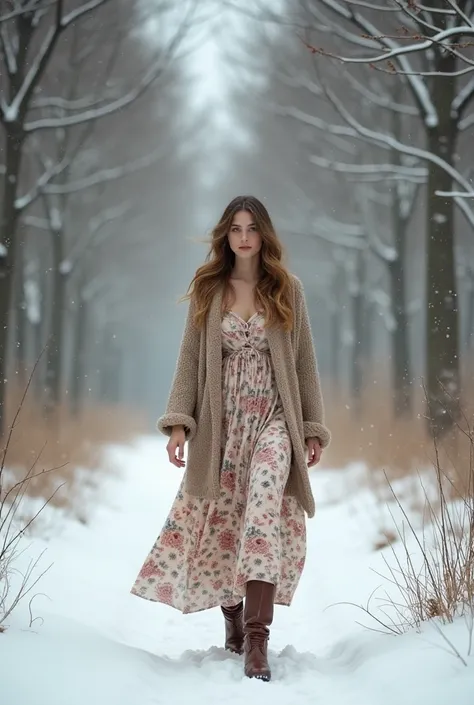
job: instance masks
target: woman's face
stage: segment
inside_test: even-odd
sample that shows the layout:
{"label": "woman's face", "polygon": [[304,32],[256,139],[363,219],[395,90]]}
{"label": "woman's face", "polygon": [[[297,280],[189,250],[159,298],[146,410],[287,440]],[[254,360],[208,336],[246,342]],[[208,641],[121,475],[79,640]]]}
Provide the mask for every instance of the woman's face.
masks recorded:
{"label": "woman's face", "polygon": [[262,245],[262,238],[257,230],[255,220],[253,215],[247,211],[238,211],[234,217],[228,235],[229,244],[236,257],[247,259],[257,256],[260,252]]}

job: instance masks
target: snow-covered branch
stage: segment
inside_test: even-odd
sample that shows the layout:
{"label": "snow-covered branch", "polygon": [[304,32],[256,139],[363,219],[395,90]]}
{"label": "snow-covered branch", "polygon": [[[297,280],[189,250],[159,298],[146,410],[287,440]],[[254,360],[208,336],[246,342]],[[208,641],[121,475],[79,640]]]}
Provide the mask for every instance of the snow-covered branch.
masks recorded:
{"label": "snow-covered branch", "polygon": [[3,120],[7,123],[16,121],[23,105],[27,103],[35,88],[41,78],[49,60],[53,52],[62,30],[61,21],[62,23],[63,0],[57,0],[55,11],[55,19],[53,25],[48,32],[31,64],[22,84],[14,96],[11,103],[3,107]]}
{"label": "snow-covered branch", "polygon": [[[375,130],[370,129],[360,124],[351,114],[333,92],[327,89],[326,95],[342,117],[355,132],[365,139],[386,148],[394,149],[403,154],[420,158],[422,160],[435,164],[443,169],[458,185],[462,187],[468,192],[472,190],[468,181],[450,164],[439,156],[431,152],[424,149],[402,143],[392,135],[381,133]],[[474,211],[466,205],[464,200],[458,200],[457,202],[471,225],[474,226]]]}
{"label": "snow-covered branch", "polygon": [[357,137],[358,135],[357,130],[341,125],[334,125],[325,121],[320,118],[309,114],[293,106],[274,106],[274,109],[277,114],[283,117],[290,117],[309,126],[311,126],[334,135],[348,137]]}
{"label": "snow-covered branch", "polygon": [[379,181],[381,177],[407,180],[424,183],[426,181],[428,170],[424,167],[412,167],[390,164],[379,164],[375,163],[371,164],[354,164],[341,162],[320,157],[316,155],[313,155],[308,159],[318,167],[330,169],[339,173],[352,174],[359,176],[368,175],[372,176]]}
{"label": "snow-covered branch", "polygon": [[64,160],[47,168],[39,178],[32,189],[24,195],[19,197],[15,200],[15,209],[18,211],[22,211],[29,207],[44,191],[48,183],[53,179],[60,174],[69,166],[70,162],[68,158],[65,158]]}
{"label": "snow-covered branch", "polygon": [[457,199],[474,199],[474,190],[469,192],[451,191],[435,191],[435,196],[446,197],[451,197]]}
{"label": "snow-covered branch", "polygon": [[[381,54],[362,57],[347,57],[339,55],[334,55],[315,48],[315,53],[323,53],[338,59],[340,62],[348,64],[363,64],[372,65],[412,54],[426,51],[436,44],[444,44],[446,40],[459,37],[460,38],[466,35],[474,37],[474,26],[464,26],[450,28],[439,32],[432,37],[425,38],[425,41],[416,41],[405,46],[396,46]],[[466,57],[462,58],[468,63],[473,63]],[[322,1],[327,3],[327,0]],[[422,72],[415,72],[419,74]]]}
{"label": "snow-covered branch", "polygon": [[50,229],[50,223],[47,219],[29,215],[22,218],[22,223],[27,226],[35,228],[40,230],[49,231]]}
{"label": "snow-covered branch", "polygon": [[474,111],[473,113],[467,116],[459,122],[459,131],[462,132],[474,126]]}
{"label": "snow-covered branch", "polygon": [[147,155],[123,165],[100,170],[89,175],[73,181],[58,184],[50,183],[42,188],[42,192],[50,195],[69,194],[122,178],[141,169],[151,166],[166,154],[167,148],[162,147]]}
{"label": "snow-covered branch", "polygon": [[357,92],[366,98],[369,102],[390,112],[413,117],[419,116],[419,111],[415,106],[398,102],[381,90],[383,89],[379,84],[377,92],[371,90],[348,72],[346,72],[345,78],[353,87]]}
{"label": "snow-covered branch", "polygon": [[16,57],[9,32],[6,24],[0,24],[0,45],[3,49],[7,70],[10,76],[16,73],[17,69]]}
{"label": "snow-covered branch", "polygon": [[459,7],[459,3],[454,0],[447,0],[448,4],[452,7],[454,12],[460,19],[464,23],[469,26],[474,28],[474,12],[473,14],[471,6],[471,13],[473,16],[469,17],[463,9]]}
{"label": "snow-covered branch", "polygon": [[[277,107],[277,112],[281,115],[291,117],[324,132],[341,136],[358,138],[388,150],[395,150],[405,155],[417,157],[421,160],[438,165],[449,174],[458,185],[464,188],[467,193],[471,192],[471,187],[468,181],[450,164],[439,156],[424,149],[402,143],[392,135],[370,129],[360,124],[349,112],[337,97],[327,88],[326,95],[343,119],[347,122],[347,126],[339,125],[334,125],[292,106],[286,107]],[[456,202],[464,214],[470,224],[474,227],[474,209],[470,208],[465,199],[457,198]]]}
{"label": "snow-covered branch", "polygon": [[[45,118],[26,122],[24,129],[27,134],[40,130],[51,129],[60,129],[85,124],[111,115],[133,103],[151,86],[161,77],[175,53],[189,27],[193,10],[189,10],[178,29],[177,29],[165,50],[161,51],[158,57],[144,74],[129,91],[99,107],[87,110],[75,115]],[[96,0],[96,3],[105,2],[110,0]]]}
{"label": "snow-covered branch", "polygon": [[[421,111],[427,125],[434,126],[438,124],[438,116],[437,111],[433,103],[427,86],[423,78],[414,71],[409,61],[409,57],[403,53],[397,53],[393,58],[400,68],[400,72],[405,75],[415,100]],[[387,53],[382,54],[385,61],[388,57],[389,52],[397,52],[402,48],[398,42],[389,37],[383,35],[375,25],[361,14],[348,9],[336,0],[319,0],[322,4],[343,19],[348,21],[355,25],[368,37],[376,38],[379,45],[387,47]],[[358,63],[368,63],[367,59],[363,62]],[[353,63],[350,59],[346,63]]]}
{"label": "snow-covered branch", "polygon": [[36,0],[31,0],[21,6],[0,15],[0,24],[5,23],[11,20],[30,13],[33,11],[37,12],[45,10],[56,4],[56,0],[44,0],[40,3]]}
{"label": "snow-covered branch", "polygon": [[451,107],[451,115],[453,118],[457,118],[461,116],[466,108],[474,97],[474,76],[460,91],[459,93],[453,101]]}
{"label": "snow-covered branch", "polygon": [[109,2],[111,0],[91,0],[83,5],[73,10],[61,20],[61,29],[65,29],[69,26],[81,19],[88,14],[92,12],[101,6]]}
{"label": "snow-covered branch", "polygon": [[99,97],[92,96],[88,96],[74,100],[68,100],[58,96],[41,97],[31,102],[30,110],[44,110],[50,108],[56,110],[61,110],[67,112],[97,108],[106,101],[111,99],[115,99],[119,96],[116,95],[117,91],[115,90],[108,95],[107,92]]}

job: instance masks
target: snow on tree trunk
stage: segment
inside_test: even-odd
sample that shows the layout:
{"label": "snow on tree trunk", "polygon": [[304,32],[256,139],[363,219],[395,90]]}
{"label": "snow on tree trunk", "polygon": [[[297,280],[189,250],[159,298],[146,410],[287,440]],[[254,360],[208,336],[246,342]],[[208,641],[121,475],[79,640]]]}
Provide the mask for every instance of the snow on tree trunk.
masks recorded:
{"label": "snow on tree trunk", "polygon": [[[460,396],[460,376],[458,326],[458,303],[455,258],[454,212],[455,204],[453,198],[443,198],[436,195],[436,191],[452,191],[452,178],[444,169],[432,163],[429,169],[427,195],[427,237],[426,302],[427,307],[426,326],[426,374],[429,429],[434,436],[438,437],[448,432],[455,422],[459,413],[458,404]],[[452,164],[456,146],[457,132],[456,123],[450,115],[450,107],[456,92],[456,79],[452,77],[433,81],[433,100],[439,115],[439,121],[436,126],[427,128],[429,151]],[[456,66],[456,58],[449,54],[439,58],[438,70],[453,74]]]}

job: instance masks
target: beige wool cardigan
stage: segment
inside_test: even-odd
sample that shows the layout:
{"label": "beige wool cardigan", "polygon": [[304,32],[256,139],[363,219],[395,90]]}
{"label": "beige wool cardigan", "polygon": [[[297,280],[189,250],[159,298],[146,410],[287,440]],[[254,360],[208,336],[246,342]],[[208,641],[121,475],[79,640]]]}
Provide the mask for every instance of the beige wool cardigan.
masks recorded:
{"label": "beige wool cardigan", "polygon": [[[214,297],[205,324],[200,331],[194,324],[194,305],[190,303],[174,376],[165,414],[158,421],[158,430],[169,436],[174,425],[184,425],[188,444],[184,489],[193,496],[212,499],[218,499],[220,492],[222,410],[222,347],[221,330],[223,293],[221,289]],[[296,497],[310,518],[315,515],[315,504],[308,475],[305,438],[318,437],[323,448],[330,443],[330,433],[324,424],[324,410],[317,364],[303,288],[299,279],[292,275],[292,290],[294,318],[293,331],[270,326],[266,331],[275,378],[292,444],[292,464],[285,493]]]}

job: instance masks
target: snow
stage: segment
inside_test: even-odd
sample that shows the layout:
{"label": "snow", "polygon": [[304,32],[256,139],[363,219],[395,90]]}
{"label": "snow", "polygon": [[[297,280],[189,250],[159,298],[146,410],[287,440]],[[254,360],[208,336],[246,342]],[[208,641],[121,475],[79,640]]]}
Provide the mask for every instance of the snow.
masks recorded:
{"label": "snow", "polygon": [[[312,479],[318,505],[317,516],[308,522],[308,561],[292,608],[277,607],[271,633],[270,658],[274,679],[268,684],[243,678],[241,657],[226,653],[222,647],[223,621],[218,609],[185,616],[167,606],[142,600],[128,593],[136,575],[163,522],[180,480],[181,472],[165,463],[164,442],[145,438],[126,448],[110,448],[106,460],[108,472],[103,474],[100,502],[92,509],[85,525],[52,510],[46,512],[39,529],[45,538],[29,538],[22,561],[46,549],[41,567],[53,564],[42,579],[31,607],[34,621],[30,629],[28,604],[23,603],[11,617],[8,630],[0,636],[1,705],[153,705],[161,703],[208,705],[225,701],[230,705],[257,698],[261,705],[285,703],[346,705],[353,703],[399,705],[444,705],[448,702],[470,705],[474,688],[474,655],[468,656],[469,630],[463,620],[442,628],[446,641],[434,625],[426,625],[422,634],[412,632],[396,637],[380,634],[360,610],[346,603],[366,605],[372,591],[384,581],[373,571],[384,572],[383,552],[374,552],[372,547],[380,526],[379,513],[370,493],[359,486],[360,467],[354,466],[342,472],[318,471]],[[457,648],[467,667],[453,652]]]}
{"label": "snow", "polygon": [[12,123],[16,121],[18,116],[18,107],[16,103],[9,104],[3,103],[2,105],[3,115],[3,119],[5,123]]}
{"label": "snow", "polygon": [[41,323],[41,292],[37,281],[33,279],[26,279],[24,285],[24,292],[26,304],[27,317],[30,323],[34,325]]}
{"label": "snow", "polygon": [[69,275],[72,271],[73,267],[73,263],[69,259],[65,259],[60,263],[59,270],[60,274],[65,276]]}

